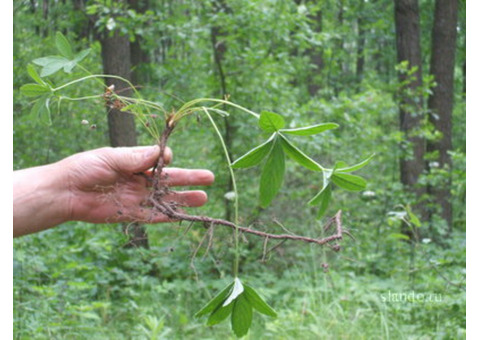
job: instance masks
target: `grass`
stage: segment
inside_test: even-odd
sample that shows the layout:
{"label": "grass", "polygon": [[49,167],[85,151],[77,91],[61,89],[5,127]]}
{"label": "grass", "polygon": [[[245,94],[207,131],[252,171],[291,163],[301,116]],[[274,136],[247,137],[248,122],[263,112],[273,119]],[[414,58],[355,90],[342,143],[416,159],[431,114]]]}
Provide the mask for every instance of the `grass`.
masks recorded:
{"label": "grass", "polygon": [[[112,230],[110,226],[86,226],[79,223],[74,225],[66,225],[44,233],[15,240],[14,265],[14,339],[235,339],[227,321],[213,327],[205,326],[205,319],[194,319],[194,315],[206,301],[230,280],[227,260],[214,271],[209,259],[202,261],[200,257],[196,260],[197,281],[190,265],[192,243],[199,237],[194,233],[183,239],[177,240],[173,227],[160,238],[152,231],[152,246],[150,250],[126,249],[118,246],[125,236]],[[416,288],[412,290],[403,271],[384,277],[366,272],[357,274],[340,261],[330,259],[331,268],[326,274],[321,266],[322,250],[317,247],[303,247],[304,252],[297,252],[295,265],[283,266],[273,259],[265,264],[255,261],[249,262],[241,276],[244,281],[253,284],[278,313],[278,318],[274,319],[255,313],[251,330],[245,339],[454,339],[465,338],[465,295],[463,290],[452,287],[445,289],[446,283],[428,271],[418,276]],[[413,292],[417,294],[440,294],[438,301],[401,300],[400,295],[395,299],[392,294],[407,294]],[[292,253],[295,247],[284,250]],[[76,245],[68,245],[74,239]]]}

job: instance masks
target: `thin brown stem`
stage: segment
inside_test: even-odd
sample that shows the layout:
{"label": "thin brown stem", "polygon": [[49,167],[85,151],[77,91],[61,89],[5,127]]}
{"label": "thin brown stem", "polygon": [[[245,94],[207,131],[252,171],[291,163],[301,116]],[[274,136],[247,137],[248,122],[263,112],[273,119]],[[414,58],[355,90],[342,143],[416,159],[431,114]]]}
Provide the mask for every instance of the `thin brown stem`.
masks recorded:
{"label": "thin brown stem", "polygon": [[274,234],[236,225],[230,221],[204,216],[190,215],[179,212],[175,210],[163,202],[159,202],[153,199],[150,199],[151,204],[162,213],[175,220],[182,220],[194,222],[199,222],[212,225],[222,225],[233,229],[237,228],[240,233],[250,234],[264,238],[301,241],[309,243],[315,243],[319,245],[323,245],[333,241],[342,239],[343,235],[343,231],[341,221],[341,209],[334,217],[337,228],[337,233],[320,239],[303,236],[290,234]]}
{"label": "thin brown stem", "polygon": [[[163,196],[168,192],[168,187],[161,184],[161,177],[165,163],[164,157],[167,141],[175,126],[175,122],[171,116],[167,119],[165,128],[159,140],[158,144],[160,148],[160,156],[153,173],[155,175],[153,183],[154,191],[149,199],[150,204],[159,212],[174,220],[180,221],[199,222],[211,229],[216,225],[222,225],[233,229],[244,234],[251,234],[263,238],[268,242],[267,240],[291,240],[324,245],[343,238],[343,229],[341,219],[341,210],[327,222],[324,230],[329,229],[334,223],[336,226],[336,233],[322,238],[313,238],[294,234],[290,232],[279,223],[277,222],[288,234],[274,234],[246,227],[239,226],[230,221],[206,216],[191,215],[178,211],[177,207],[163,200]],[[333,245],[334,249],[339,250],[339,245]]]}

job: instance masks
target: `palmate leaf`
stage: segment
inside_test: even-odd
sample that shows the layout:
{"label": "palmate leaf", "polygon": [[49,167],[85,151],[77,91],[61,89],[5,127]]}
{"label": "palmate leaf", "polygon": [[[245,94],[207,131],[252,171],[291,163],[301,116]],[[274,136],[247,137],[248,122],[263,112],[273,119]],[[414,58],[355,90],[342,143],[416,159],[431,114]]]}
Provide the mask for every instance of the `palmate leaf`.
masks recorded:
{"label": "palmate leaf", "polygon": [[237,337],[242,337],[247,334],[252,322],[253,313],[252,306],[245,296],[244,294],[240,294],[235,300],[232,312],[231,322],[232,328],[234,332]]}
{"label": "palmate leaf", "polygon": [[39,76],[44,77],[49,76],[55,73],[66,66],[68,67],[68,65],[71,61],[68,59],[62,56],[50,56],[46,57],[40,58],[33,60],[33,63],[37,65],[42,66],[42,69]]}
{"label": "palmate leaf", "polygon": [[289,129],[281,129],[280,132],[283,133],[292,135],[303,136],[309,136],[317,134],[328,130],[335,129],[339,127],[339,125],[334,123],[321,123],[323,124],[318,124],[306,127],[297,128]]}
{"label": "palmate leaf", "polygon": [[244,289],[244,294],[245,296],[252,306],[255,309],[259,312],[268,316],[275,317],[277,317],[277,314],[273,308],[266,303],[258,294],[253,288],[247,285],[243,285]]}
{"label": "palmate leaf", "polygon": [[366,181],[362,177],[345,173],[335,171],[331,177],[331,181],[338,186],[344,189],[351,191],[360,191],[366,188]]}
{"label": "palmate leaf", "polygon": [[35,68],[32,64],[29,64],[27,67],[27,72],[34,81],[40,85],[45,86],[47,86],[46,85],[45,81],[43,81],[37,72]]}
{"label": "palmate leaf", "polygon": [[319,210],[317,213],[317,218],[320,219],[325,213],[331,200],[332,192],[331,180],[331,176],[333,172],[332,170],[328,170],[326,169],[323,173],[323,184],[322,188],[307,204],[314,206],[319,206]]}
{"label": "palmate leaf", "polygon": [[195,314],[195,317],[200,317],[214,311],[223,304],[223,303],[227,297],[231,292],[234,285],[233,281],[232,283],[227,286],[211,300],[199,311]]}
{"label": "palmate leaf", "polygon": [[76,55],[75,56],[73,60],[75,63],[76,64],[80,63],[90,52],[92,50],[89,48],[84,50],[83,50]]}
{"label": "palmate leaf", "polygon": [[260,163],[271,151],[275,134],[273,134],[267,141],[254,148],[242,156],[232,163],[231,168],[248,168],[256,165]]}
{"label": "palmate leaf", "polygon": [[39,98],[35,103],[30,113],[29,117],[32,117],[32,120],[37,120],[46,125],[51,125],[52,121],[51,122],[51,117],[50,102],[51,98],[50,93]]}
{"label": "palmate leaf", "polygon": [[285,122],[283,117],[281,115],[271,112],[266,111],[262,111],[260,115],[258,123],[260,128],[264,131],[267,132],[271,133],[272,132],[276,132],[281,129],[285,126]]}
{"label": "palmate leaf", "polygon": [[227,318],[232,312],[234,305],[234,303],[233,303],[226,306],[221,306],[217,308],[214,312],[212,312],[207,321],[207,326],[212,326],[221,322]]}
{"label": "palmate leaf", "polygon": [[277,137],[273,140],[273,145],[262,170],[260,181],[260,201],[259,203],[262,208],[266,208],[272,201],[279,191],[283,183],[285,168],[285,159],[284,152]]}
{"label": "palmate leaf", "polygon": [[60,32],[56,32],[56,37],[55,42],[57,49],[60,53],[61,55],[70,60],[73,59],[74,55],[73,56],[73,51],[69,42],[65,36]]}
{"label": "palmate leaf", "polygon": [[244,288],[241,282],[238,278],[235,278],[234,280],[234,284],[233,288],[231,292],[227,298],[222,305],[222,307],[224,307],[228,305],[234,300],[241,294],[243,293],[244,289]]}
{"label": "palmate leaf", "polygon": [[22,86],[21,85],[20,92],[24,95],[30,97],[35,97],[44,95],[48,94],[52,91],[51,90],[47,85],[33,84],[26,84]]}
{"label": "palmate leaf", "polygon": [[198,317],[210,313],[209,317],[207,321],[207,325],[211,326],[219,323],[227,318],[231,315],[231,323],[232,329],[237,337],[242,337],[247,334],[251,326],[253,315],[253,308],[263,314],[273,317],[277,317],[277,313],[264,301],[252,287],[241,283],[240,279],[235,278],[234,282],[230,284],[223,290],[194,316]]}
{"label": "palmate leaf", "polygon": [[81,61],[90,53],[90,49],[83,50],[74,56],[74,54],[71,45],[63,34],[57,31],[55,42],[57,49],[61,55],[56,55],[40,58],[33,60],[33,63],[42,67],[42,69],[39,76],[44,77],[52,75],[62,69],[67,73],[70,73],[73,69]]}
{"label": "palmate leaf", "polygon": [[342,172],[351,172],[356,171],[362,168],[368,164],[375,155],[376,154],[372,154],[371,156],[359,163],[352,166],[347,166],[346,163],[342,162],[337,164],[337,171]]}
{"label": "palmate leaf", "polygon": [[319,209],[317,213],[317,218],[320,219],[325,213],[331,200],[332,193],[332,189],[330,184],[326,185],[328,186],[323,187],[321,191],[314,197],[310,200],[309,204],[319,206]]}
{"label": "palmate leaf", "polygon": [[300,165],[310,170],[317,171],[322,171],[322,167],[317,163],[292,144],[288,139],[281,135],[280,135],[279,139],[283,149],[288,156]]}

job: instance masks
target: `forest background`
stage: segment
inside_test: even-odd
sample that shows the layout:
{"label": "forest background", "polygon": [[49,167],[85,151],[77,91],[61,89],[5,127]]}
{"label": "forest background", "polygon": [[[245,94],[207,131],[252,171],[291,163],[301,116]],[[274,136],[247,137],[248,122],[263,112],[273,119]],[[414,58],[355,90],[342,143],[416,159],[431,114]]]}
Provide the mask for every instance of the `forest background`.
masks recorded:
{"label": "forest background", "polygon": [[[230,95],[230,100],[255,111],[267,110],[282,113],[291,127],[326,122],[338,123],[340,128],[297,142],[311,155],[329,165],[340,159],[353,164],[375,153],[374,159],[359,173],[368,180],[368,188],[361,192],[336,191],[324,220],[316,220],[316,210],[306,204],[321,187],[321,180],[307,176],[303,168],[287,163],[285,184],[270,208],[261,210],[257,205],[258,168],[237,172],[241,204],[240,215],[258,228],[281,232],[279,224],[296,234],[318,237],[327,218],[342,209],[344,223],[351,235],[340,242],[341,250],[292,242],[265,244],[262,239],[247,236],[242,247],[241,272],[278,312],[278,318],[256,317],[247,339],[338,338],[350,339],[465,338],[466,315],[466,6],[465,1],[402,0],[246,1],[30,1],[13,1],[13,169],[18,169],[53,162],[76,152],[109,145],[151,144],[155,142],[138,123],[128,136],[111,136],[108,109],[101,100],[62,103],[51,111],[51,125],[31,115],[31,99],[20,94],[20,86],[32,82],[26,68],[35,59],[56,53],[55,36],[59,30],[73,43],[75,51],[92,48],[81,64],[92,73],[118,74],[131,80],[145,97],[171,108],[179,106],[179,100]],[[93,225],[72,222],[39,234],[13,240],[13,338],[153,338],[233,338],[227,322],[210,328],[193,316],[209,298],[231,280],[232,232],[217,228],[209,246],[202,242],[205,233],[202,227],[173,224],[138,226],[133,234],[120,225]],[[177,167],[212,169],[216,175],[215,185],[208,189],[209,204],[196,212],[228,219],[232,218],[231,181],[221,148],[205,117],[182,125],[170,140]],[[234,160],[262,141],[250,122],[233,113],[228,119],[218,119],[226,143]],[[81,83],[69,91],[71,97],[102,93],[105,89]],[[50,77],[58,84],[83,74],[76,68],[70,74],[58,73]]]}

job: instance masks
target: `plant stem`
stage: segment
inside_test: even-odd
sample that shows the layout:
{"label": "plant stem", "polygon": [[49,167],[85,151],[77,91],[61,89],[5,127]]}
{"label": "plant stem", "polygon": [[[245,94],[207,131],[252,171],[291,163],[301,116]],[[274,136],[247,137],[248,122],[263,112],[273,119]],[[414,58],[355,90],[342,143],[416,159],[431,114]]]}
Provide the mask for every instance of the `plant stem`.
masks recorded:
{"label": "plant stem", "polygon": [[185,112],[188,112],[188,109],[193,106],[201,102],[214,102],[224,104],[241,110],[253,116],[258,119],[259,115],[258,114],[239,105],[226,100],[217,99],[213,98],[199,98],[186,103],[177,111],[177,115],[174,120],[178,120],[182,118]]}
{"label": "plant stem", "polygon": [[90,95],[92,96],[77,97],[59,96],[59,99],[63,100],[74,101],[79,101],[93,99],[99,99],[103,97],[103,95]]}
{"label": "plant stem", "polygon": [[239,202],[238,198],[238,194],[234,172],[231,166],[232,163],[226,146],[222,135],[217,126],[215,122],[208,111],[207,107],[201,107],[209,119],[214,129],[217,134],[220,141],[226,158],[228,163],[228,167],[230,172],[234,194],[234,216],[235,234],[234,238],[235,244],[235,254],[234,267],[233,271],[234,277],[238,277],[240,252],[239,251],[239,245],[238,224]]}
{"label": "plant stem", "polygon": [[[274,234],[236,225],[232,222],[221,219],[213,218],[205,216],[190,215],[178,212],[166,204],[153,198],[148,199],[156,209],[163,214],[174,220],[182,221],[199,222],[209,226],[214,225],[221,225],[232,228],[238,232],[255,235],[255,236],[272,239],[283,240],[289,240],[300,241],[308,243],[314,243],[320,245],[324,245],[334,241],[341,240],[343,237],[343,230],[341,222],[341,211],[338,211],[336,215],[331,219],[332,223],[335,223],[337,227],[335,234],[318,239],[304,236],[288,234]],[[340,248],[335,246],[332,248],[336,251],[340,250]]]}

